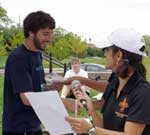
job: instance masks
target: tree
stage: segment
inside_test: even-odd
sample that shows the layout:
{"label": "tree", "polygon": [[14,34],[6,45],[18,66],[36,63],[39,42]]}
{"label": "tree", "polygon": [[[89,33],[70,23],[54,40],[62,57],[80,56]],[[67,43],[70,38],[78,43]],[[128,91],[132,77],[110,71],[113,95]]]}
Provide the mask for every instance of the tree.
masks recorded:
{"label": "tree", "polygon": [[2,45],[4,41],[3,33],[1,31],[0,33],[0,45]]}
{"label": "tree", "polygon": [[65,38],[61,38],[63,39],[60,39],[53,44],[54,45],[51,44],[48,48],[48,52],[50,52],[54,55],[53,56],[60,60],[67,58],[71,55],[71,51],[69,47],[69,45]]}
{"label": "tree", "polygon": [[103,53],[102,49],[93,47],[88,47],[87,50],[87,56],[96,56],[103,57],[104,55],[104,51]]}
{"label": "tree", "polygon": [[146,50],[145,50],[147,55],[150,56],[150,36],[146,35],[143,36],[145,41],[146,46]]}
{"label": "tree", "polygon": [[72,54],[71,52],[72,56],[80,57],[84,57],[86,53],[87,46],[86,41],[82,41],[80,37],[75,34],[74,34],[71,32],[67,34],[66,33],[65,37],[69,44],[69,49],[70,47]]}
{"label": "tree", "polygon": [[[66,41],[64,37],[67,32],[66,30],[60,27],[59,27],[55,29],[53,33],[52,40],[51,44],[50,44],[46,50],[47,53],[51,52],[55,58],[56,57],[57,59],[61,59],[60,60],[68,57],[69,51],[70,50],[66,47],[67,45]],[[64,53],[61,53],[62,52]]]}
{"label": "tree", "polygon": [[0,30],[3,30],[4,27],[10,25],[8,24],[12,23],[12,20],[7,16],[7,12],[1,5],[0,3]]}
{"label": "tree", "polygon": [[[4,45],[5,40],[4,31],[7,26],[11,23],[12,23],[12,21],[7,15],[7,11],[1,6],[1,2],[0,5],[0,45]],[[5,48],[4,46],[3,48]]]}
{"label": "tree", "polygon": [[14,35],[11,41],[12,45],[12,48],[14,48],[21,43],[23,43],[24,37],[24,35],[22,31],[20,31]]}
{"label": "tree", "polygon": [[60,27],[59,27],[55,29],[53,33],[52,40],[52,44],[63,38],[67,33],[68,32],[64,29]]}
{"label": "tree", "polygon": [[[3,32],[4,40],[4,42],[5,40],[4,45],[8,44],[6,45],[12,46],[16,46],[16,45],[12,43],[12,41],[15,37],[15,36],[19,35],[17,34],[21,32],[23,35],[22,28],[14,26],[13,24],[11,27],[7,28],[8,27],[4,28]],[[20,41],[22,41],[21,39]]]}
{"label": "tree", "polygon": [[84,57],[86,53],[86,42],[84,41],[82,41],[80,37],[72,33],[66,33],[68,32],[64,29],[59,27],[60,28],[55,29],[53,37],[52,42],[46,51],[47,52],[49,53],[50,52],[52,53],[55,58],[56,56],[56,58],[61,60],[65,58],[69,58],[67,57],[71,56]]}

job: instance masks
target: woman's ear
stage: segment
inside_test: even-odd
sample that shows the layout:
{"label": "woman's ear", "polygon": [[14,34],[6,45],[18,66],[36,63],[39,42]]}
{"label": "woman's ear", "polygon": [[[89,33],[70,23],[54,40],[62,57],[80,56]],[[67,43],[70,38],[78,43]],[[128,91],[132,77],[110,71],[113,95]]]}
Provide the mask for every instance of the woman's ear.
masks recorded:
{"label": "woman's ear", "polygon": [[123,55],[122,51],[119,50],[116,54],[116,56],[117,64],[121,62],[123,57]]}

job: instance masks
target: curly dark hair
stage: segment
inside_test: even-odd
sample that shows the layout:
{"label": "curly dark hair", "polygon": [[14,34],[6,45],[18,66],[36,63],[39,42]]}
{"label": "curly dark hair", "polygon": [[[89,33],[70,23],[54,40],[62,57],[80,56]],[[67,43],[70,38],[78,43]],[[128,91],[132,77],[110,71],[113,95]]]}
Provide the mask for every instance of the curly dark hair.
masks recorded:
{"label": "curly dark hair", "polygon": [[38,12],[33,12],[31,13],[24,19],[23,24],[24,35],[26,39],[29,35],[29,31],[34,32],[32,33],[37,33],[38,31],[39,30],[44,28],[48,28],[53,29],[55,28],[55,21],[53,17],[49,14],[42,11],[36,11]]}

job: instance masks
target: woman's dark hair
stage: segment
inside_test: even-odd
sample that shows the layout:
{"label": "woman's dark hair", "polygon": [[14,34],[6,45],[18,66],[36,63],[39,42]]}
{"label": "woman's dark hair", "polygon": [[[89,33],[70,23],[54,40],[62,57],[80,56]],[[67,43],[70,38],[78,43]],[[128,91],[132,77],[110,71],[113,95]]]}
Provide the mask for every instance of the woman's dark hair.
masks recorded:
{"label": "woman's dark hair", "polygon": [[26,38],[29,36],[29,32],[31,31],[31,32],[35,33],[39,32],[37,31],[44,28],[48,28],[53,29],[55,28],[55,21],[51,15],[42,11],[36,11],[38,12],[33,12],[28,15],[24,20],[23,25],[25,39]]}
{"label": "woman's dark hair", "polygon": [[118,70],[117,68],[116,74],[122,78],[124,78],[128,77],[129,66],[131,66],[145,78],[146,78],[146,69],[142,63],[142,56],[128,51],[122,49],[117,47],[114,45],[111,47],[114,54],[118,52],[120,50],[122,51],[123,55],[123,63],[119,65]]}

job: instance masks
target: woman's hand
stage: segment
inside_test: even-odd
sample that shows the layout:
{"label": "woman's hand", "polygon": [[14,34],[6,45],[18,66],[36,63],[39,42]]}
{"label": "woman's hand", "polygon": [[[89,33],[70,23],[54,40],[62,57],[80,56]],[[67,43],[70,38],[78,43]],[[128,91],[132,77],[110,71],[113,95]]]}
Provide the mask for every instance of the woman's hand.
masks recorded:
{"label": "woman's hand", "polygon": [[64,84],[66,85],[70,85],[71,84],[73,80],[77,80],[77,77],[71,77],[66,79],[65,78]]}
{"label": "woman's hand", "polygon": [[88,132],[92,127],[92,125],[85,120],[81,118],[66,117],[65,119],[67,119],[65,120],[69,122],[71,126],[73,131],[79,134],[85,133],[89,133]]}
{"label": "woman's hand", "polygon": [[[79,87],[78,89],[72,89],[74,96],[75,94],[76,100],[77,98],[80,103],[81,100],[85,100],[87,104],[88,113],[91,115],[92,111],[93,113],[94,108],[93,104],[90,98],[86,93],[81,91]],[[83,107],[83,106],[82,105],[82,107]]]}
{"label": "woman's hand", "polygon": [[65,85],[69,85],[73,82],[72,81],[76,80],[80,81],[81,85],[83,80],[87,79],[87,78],[79,76],[74,76],[66,79],[65,79],[64,83]]}
{"label": "woman's hand", "polygon": [[63,83],[58,81],[53,81],[51,84],[47,85],[46,86],[46,90],[50,91],[54,90],[61,91],[63,86]]}

